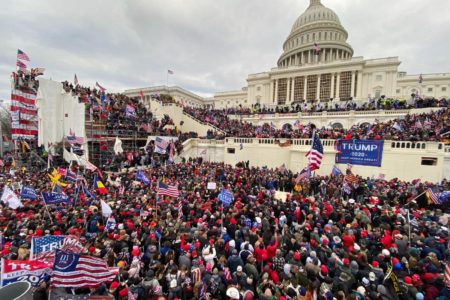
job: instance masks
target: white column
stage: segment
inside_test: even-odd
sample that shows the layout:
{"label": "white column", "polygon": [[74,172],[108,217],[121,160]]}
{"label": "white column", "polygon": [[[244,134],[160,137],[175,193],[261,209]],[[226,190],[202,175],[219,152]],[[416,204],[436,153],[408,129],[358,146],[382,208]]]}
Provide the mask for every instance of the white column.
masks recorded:
{"label": "white column", "polygon": [[355,71],[352,71],[351,87],[351,91],[350,96],[352,97],[356,96],[354,95],[355,83]]}
{"label": "white column", "polygon": [[295,82],[295,77],[293,77],[292,80],[292,85],[290,98],[290,102],[291,104],[294,100],[294,96]]}
{"label": "white column", "polygon": [[274,101],[274,96],[275,82],[276,81],[272,80],[270,86],[270,98],[272,104]]}
{"label": "white column", "polygon": [[308,51],[308,63],[311,63],[311,51]]}
{"label": "white column", "polygon": [[306,100],[307,90],[307,77],[305,74],[304,79],[304,92],[303,99]]}
{"label": "white column", "polygon": [[330,98],[334,98],[334,93],[333,95],[334,87],[334,83],[335,73],[332,73],[331,82],[330,97]]}
{"label": "white column", "polygon": [[356,98],[361,99],[362,97],[362,86],[363,80],[362,71],[360,71],[362,70],[358,71],[358,76],[357,85],[357,89],[356,87],[357,91]]}
{"label": "white column", "polygon": [[319,74],[317,78],[317,82],[316,97],[314,98],[319,99],[320,99],[320,88],[321,78],[321,74]]}
{"label": "white column", "polygon": [[275,104],[278,104],[278,79],[276,79],[275,84]]}
{"label": "white column", "polygon": [[290,94],[289,90],[290,92],[290,77],[289,77],[285,80],[287,80],[286,93],[285,105],[286,104],[290,103],[289,102]]}
{"label": "white column", "polygon": [[301,52],[301,64],[303,65],[305,63],[305,59],[304,52]]}
{"label": "white column", "polygon": [[337,75],[336,90],[336,92],[335,99],[339,100],[340,96],[340,90],[339,92],[340,86],[340,74],[338,71]]}

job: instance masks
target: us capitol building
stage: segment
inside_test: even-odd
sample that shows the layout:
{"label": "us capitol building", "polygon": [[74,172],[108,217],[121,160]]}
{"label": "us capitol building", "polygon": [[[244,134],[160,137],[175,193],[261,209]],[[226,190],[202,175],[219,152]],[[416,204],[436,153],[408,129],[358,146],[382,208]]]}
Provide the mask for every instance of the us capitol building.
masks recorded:
{"label": "us capitol building", "polygon": [[[401,63],[398,57],[391,57],[375,59],[367,59],[353,56],[354,51],[351,45],[347,43],[348,33],[341,23],[339,18],[334,11],[324,6],[320,0],[310,0],[310,4],[304,13],[299,16],[293,25],[291,31],[283,45],[283,52],[278,60],[276,67],[267,72],[249,75],[247,79],[248,85],[240,90],[216,93],[214,97],[206,99],[178,87],[152,87],[142,89],[147,96],[155,92],[164,93],[170,93],[178,101],[182,100],[186,105],[195,106],[208,105],[217,108],[235,107],[239,105],[246,107],[259,103],[270,107],[277,105],[290,105],[294,103],[319,101],[323,103],[331,100],[335,103],[341,101],[367,102],[368,98],[378,98],[383,95],[388,98],[394,98],[412,101],[411,94],[417,94],[423,97],[450,98],[450,74],[424,74],[408,75],[404,72],[399,72],[398,68]],[[141,89],[135,89],[124,92],[130,96],[138,93]]]}

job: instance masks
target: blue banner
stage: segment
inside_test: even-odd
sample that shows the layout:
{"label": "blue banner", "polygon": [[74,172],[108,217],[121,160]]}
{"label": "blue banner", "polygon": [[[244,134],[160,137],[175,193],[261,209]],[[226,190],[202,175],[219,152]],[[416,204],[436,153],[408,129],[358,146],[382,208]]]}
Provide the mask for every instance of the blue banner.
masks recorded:
{"label": "blue banner", "polygon": [[234,196],[233,195],[230,191],[223,189],[219,195],[218,194],[218,199],[222,202],[224,206],[226,206],[230,205],[233,200],[234,200]]}
{"label": "blue banner", "polygon": [[58,193],[47,193],[43,192],[42,195],[44,201],[46,205],[51,205],[63,203],[68,204],[70,203],[69,198],[67,195]]}
{"label": "blue banner", "polygon": [[37,195],[35,190],[33,188],[24,186],[23,185],[20,196],[23,198],[28,199],[34,200],[37,199]]}
{"label": "blue banner", "polygon": [[382,157],[384,141],[376,140],[339,140],[337,143],[336,149],[338,153],[336,155],[336,163],[343,164],[361,165],[368,166],[375,166],[380,167],[382,162]]}
{"label": "blue banner", "polygon": [[65,236],[61,236],[49,235],[51,236],[38,237],[34,237],[32,238],[31,249],[31,258],[32,258],[37,254],[45,252],[49,252],[53,251],[58,248],[61,248],[64,243]]}

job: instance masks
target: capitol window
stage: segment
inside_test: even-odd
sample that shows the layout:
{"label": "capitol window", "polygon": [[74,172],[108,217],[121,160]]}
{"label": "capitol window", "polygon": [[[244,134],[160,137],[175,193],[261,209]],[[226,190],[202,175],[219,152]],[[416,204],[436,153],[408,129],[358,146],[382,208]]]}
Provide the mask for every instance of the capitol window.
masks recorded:
{"label": "capitol window", "polygon": [[396,93],[399,94],[400,94],[401,90],[400,89],[396,89]]}
{"label": "capitol window", "polygon": [[255,89],[258,91],[262,90],[261,89],[261,87],[259,86]]}
{"label": "capitol window", "polygon": [[442,87],[442,91],[444,92],[448,90],[447,89],[446,87]]}
{"label": "capitol window", "polygon": [[376,75],[376,76],[375,80],[378,81],[382,81],[382,75]]}
{"label": "capitol window", "polygon": [[432,92],[433,90],[432,86],[431,88],[430,86],[428,89],[428,92]]}

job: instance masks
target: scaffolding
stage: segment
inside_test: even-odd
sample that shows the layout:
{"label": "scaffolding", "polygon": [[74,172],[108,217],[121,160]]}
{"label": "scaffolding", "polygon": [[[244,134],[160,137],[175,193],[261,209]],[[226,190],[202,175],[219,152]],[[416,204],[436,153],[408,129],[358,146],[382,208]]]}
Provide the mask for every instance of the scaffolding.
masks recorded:
{"label": "scaffolding", "polygon": [[118,137],[122,142],[122,147],[124,151],[130,151],[134,152],[145,146],[146,144],[148,134],[144,132],[140,132],[136,130],[112,129],[107,129],[107,120],[100,118],[95,118],[90,110],[87,109],[85,117],[85,130],[87,138],[87,144],[89,156],[89,161],[97,166],[102,167],[109,161],[111,161],[114,155],[113,148],[116,137]]}

